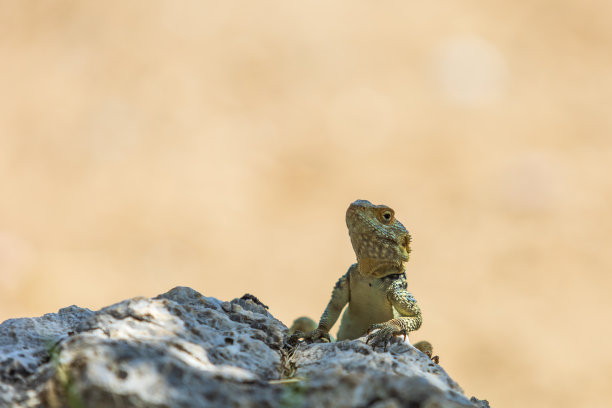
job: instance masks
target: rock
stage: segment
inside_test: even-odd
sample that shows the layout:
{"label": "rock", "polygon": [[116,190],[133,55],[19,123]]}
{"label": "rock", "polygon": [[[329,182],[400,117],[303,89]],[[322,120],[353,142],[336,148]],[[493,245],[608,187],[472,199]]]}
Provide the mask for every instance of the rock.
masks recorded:
{"label": "rock", "polygon": [[408,344],[398,340],[386,352],[380,349],[374,350],[362,341],[341,342],[325,344],[315,344],[308,347],[300,348],[294,353],[297,362],[296,376],[310,379],[306,398],[307,406],[333,406],[336,401],[344,400],[343,406],[371,406],[375,404],[391,404],[380,406],[440,407],[473,407],[472,403],[466,399],[461,388],[444,371],[439,365],[433,363],[427,356]]}
{"label": "rock", "polygon": [[9,319],[0,325],[0,407],[17,406],[36,406],[37,399],[36,395],[55,371],[55,367],[50,363],[49,349],[55,344],[73,334],[76,327],[80,322],[94,315],[92,311],[74,306],[61,309],[57,314],[49,314],[36,318]]}
{"label": "rock", "polygon": [[94,312],[73,306],[36,318],[12,319],[0,324],[0,407],[289,407],[312,406],[349,407],[488,407],[488,402],[466,398],[461,389],[442,369],[409,344],[399,340],[389,347],[389,351],[374,350],[360,340],[287,347],[282,341],[288,329],[272,316],[258,299],[250,294],[227,303],[206,297],[189,288],[178,287],[155,298],[138,298],[130,299]]}

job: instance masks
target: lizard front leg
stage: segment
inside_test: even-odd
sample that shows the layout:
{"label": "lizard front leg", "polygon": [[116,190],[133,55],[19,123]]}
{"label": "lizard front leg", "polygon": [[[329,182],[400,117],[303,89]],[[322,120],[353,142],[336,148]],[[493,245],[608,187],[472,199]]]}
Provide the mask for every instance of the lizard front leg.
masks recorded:
{"label": "lizard front leg", "polygon": [[330,342],[330,337],[329,332],[337,320],[342,310],[349,300],[349,272],[348,272],[338,280],[332,292],[331,298],[326,308],[321,317],[317,329],[305,334],[302,333],[298,336],[308,341],[316,341],[320,340]]}
{"label": "lizard front leg", "polygon": [[369,328],[366,343],[370,344],[374,347],[382,345],[386,351],[387,343],[395,336],[403,335],[405,340],[407,334],[411,331],[417,330],[422,325],[422,317],[421,312],[414,297],[405,288],[405,282],[398,280],[391,285],[387,295],[388,299],[393,307],[399,312],[400,316],[386,322],[376,323]]}

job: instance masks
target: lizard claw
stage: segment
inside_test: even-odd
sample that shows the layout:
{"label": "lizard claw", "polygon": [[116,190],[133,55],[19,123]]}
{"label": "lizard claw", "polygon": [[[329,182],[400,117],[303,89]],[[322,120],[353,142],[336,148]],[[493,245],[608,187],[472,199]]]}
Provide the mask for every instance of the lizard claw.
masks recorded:
{"label": "lizard claw", "polygon": [[370,339],[371,340],[370,336],[369,336],[371,332],[382,327],[382,324],[380,323],[376,323],[369,327],[367,331],[368,338],[366,341],[366,345]]}
{"label": "lizard claw", "polygon": [[331,342],[329,332],[320,328],[314,330],[307,333],[299,333],[299,338],[301,338],[308,343],[319,342],[317,341],[326,342]]}
{"label": "lizard claw", "polygon": [[[366,344],[371,344],[373,348],[382,345],[385,351],[387,351],[387,346],[394,337],[400,334],[404,336],[404,341],[406,338],[406,330],[402,329],[399,325],[389,322],[385,322],[383,323],[378,323],[374,324],[368,329],[367,333]],[[377,330],[376,333],[372,331]]]}
{"label": "lizard claw", "polygon": [[287,346],[289,347],[293,347],[297,346],[300,342],[300,339],[304,337],[304,333],[300,331],[295,331],[294,333],[287,336],[286,336],[284,341]]}

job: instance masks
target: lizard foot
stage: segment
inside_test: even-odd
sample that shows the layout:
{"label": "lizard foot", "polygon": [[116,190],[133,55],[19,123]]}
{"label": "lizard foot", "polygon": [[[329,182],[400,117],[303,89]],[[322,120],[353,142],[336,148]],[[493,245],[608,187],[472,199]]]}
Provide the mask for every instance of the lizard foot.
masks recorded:
{"label": "lizard foot", "polygon": [[407,331],[403,329],[398,325],[394,323],[390,322],[385,322],[383,323],[377,323],[371,326],[368,330],[367,335],[366,344],[370,344],[374,349],[378,346],[383,346],[385,352],[387,351],[387,347],[390,341],[396,336],[403,335],[404,340],[406,339]]}
{"label": "lizard foot", "polygon": [[318,340],[330,342],[330,336],[328,331],[319,328],[313,320],[307,317],[300,317],[295,320],[289,329],[288,334],[285,338],[285,343],[291,346],[295,346],[302,341],[306,341],[308,344]]}
{"label": "lizard foot", "polygon": [[329,332],[323,329],[318,328],[314,330],[307,333],[298,330],[293,334],[289,336],[287,342],[291,344],[297,344],[301,339],[307,343],[322,342],[331,342]]}
{"label": "lizard foot", "polygon": [[302,338],[304,337],[304,333],[300,331],[294,331],[294,332],[284,337],[284,344],[286,348],[291,348],[295,347],[300,343]]}
{"label": "lizard foot", "polygon": [[308,333],[307,333],[303,336],[304,340],[310,343],[313,342],[329,342],[331,341],[330,336],[328,331],[320,328],[318,328]]}
{"label": "lizard foot", "polygon": [[420,351],[427,355],[434,363],[439,364],[439,357],[433,355],[433,346],[427,341],[420,341],[413,345],[416,348]]}

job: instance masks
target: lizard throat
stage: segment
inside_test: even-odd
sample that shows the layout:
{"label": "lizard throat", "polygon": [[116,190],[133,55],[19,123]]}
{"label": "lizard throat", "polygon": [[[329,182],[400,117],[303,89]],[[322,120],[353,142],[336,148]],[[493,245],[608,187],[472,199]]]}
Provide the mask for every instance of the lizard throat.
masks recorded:
{"label": "lizard throat", "polygon": [[401,261],[396,261],[371,258],[358,258],[358,268],[360,273],[365,276],[379,278],[393,274],[403,273],[405,269]]}

